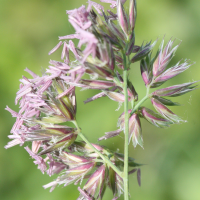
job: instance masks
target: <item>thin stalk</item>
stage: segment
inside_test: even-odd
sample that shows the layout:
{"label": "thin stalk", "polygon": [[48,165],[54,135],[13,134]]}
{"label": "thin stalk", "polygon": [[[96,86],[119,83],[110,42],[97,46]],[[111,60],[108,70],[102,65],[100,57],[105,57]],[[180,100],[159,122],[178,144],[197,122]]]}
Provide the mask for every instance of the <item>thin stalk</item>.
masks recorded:
{"label": "thin stalk", "polygon": [[99,151],[92,145],[81,131],[77,123],[78,122],[74,120],[73,122],[76,127],[77,128],[79,133],[78,134],[89,147],[94,150],[94,152],[98,154],[108,166],[112,168],[120,177],[123,177],[123,173],[107,158]]}
{"label": "thin stalk", "polygon": [[129,121],[128,104],[128,98],[127,85],[128,73],[127,69],[128,69],[126,57],[125,53],[123,53],[124,66],[123,77],[124,83],[124,87],[123,87],[125,99],[124,104],[125,123],[125,130],[124,128],[125,134],[124,151],[124,172],[123,176],[124,186],[124,200],[128,200],[129,198],[129,189],[128,172],[128,157],[129,149],[128,151],[129,141]]}
{"label": "thin stalk", "polygon": [[140,102],[137,103],[137,104],[131,112],[130,115],[132,115],[141,105],[142,104],[149,98],[149,87],[147,87],[147,89],[145,97],[142,98]]}

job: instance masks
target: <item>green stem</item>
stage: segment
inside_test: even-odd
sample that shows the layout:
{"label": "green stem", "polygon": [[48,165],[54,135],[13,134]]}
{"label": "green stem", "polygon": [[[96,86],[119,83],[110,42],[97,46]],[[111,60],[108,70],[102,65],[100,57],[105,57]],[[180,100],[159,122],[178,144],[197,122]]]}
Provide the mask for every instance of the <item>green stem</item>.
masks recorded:
{"label": "green stem", "polygon": [[149,98],[149,87],[147,87],[146,97],[145,95],[145,97],[141,99],[141,101],[137,103],[137,104],[131,112],[130,114],[131,116],[134,112],[135,114],[135,112],[141,105],[142,104]]}
{"label": "green stem", "polygon": [[127,69],[128,69],[126,57],[125,53],[123,53],[124,67],[123,76],[124,86],[123,91],[124,89],[124,94],[125,98],[124,105],[125,123],[125,130],[124,128],[125,134],[124,152],[124,172],[123,176],[124,186],[124,200],[128,200],[129,198],[129,189],[128,172],[128,156],[129,151],[128,149],[129,143],[128,145],[129,137],[129,121],[128,104],[128,96],[127,85],[128,73]]}
{"label": "green stem", "polygon": [[99,151],[91,144],[81,131],[76,120],[73,121],[73,122],[76,127],[77,128],[79,133],[78,134],[89,147],[94,150],[94,152],[98,154],[106,164],[110,167],[121,177],[123,177],[123,174],[112,162]]}

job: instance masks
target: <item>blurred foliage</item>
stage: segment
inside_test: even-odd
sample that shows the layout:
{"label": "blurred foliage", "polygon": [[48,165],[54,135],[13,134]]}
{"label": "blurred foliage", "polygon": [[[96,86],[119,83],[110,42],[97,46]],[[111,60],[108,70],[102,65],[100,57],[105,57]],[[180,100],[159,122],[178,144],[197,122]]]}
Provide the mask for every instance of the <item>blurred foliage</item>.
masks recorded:
{"label": "blurred foliage", "polygon": [[[70,34],[74,31],[69,25],[65,10],[73,9],[87,3],[82,0],[69,1],[65,0],[28,0],[0,0],[0,24],[1,28],[0,49],[0,92],[1,96],[0,107],[0,145],[1,149],[0,154],[0,195],[2,200],[17,200],[21,199],[34,200],[46,199],[50,200],[59,199],[73,200],[80,196],[76,186],[71,185],[64,188],[58,187],[51,193],[41,187],[56,178],[44,175],[38,170],[23,147],[17,146],[7,150],[3,148],[9,140],[7,136],[15,120],[4,109],[7,104],[13,109],[18,110],[14,103],[15,94],[18,90],[19,80],[23,75],[27,75],[23,70],[27,67],[37,73],[41,74],[42,68],[46,68],[50,59],[61,60],[59,51],[48,57],[48,53],[57,43],[58,36]],[[193,92],[175,99],[183,105],[180,107],[172,108],[174,112],[189,122],[179,125],[175,125],[167,129],[159,129],[150,125],[146,121],[142,121],[144,144],[144,150],[138,146],[136,149],[130,146],[130,155],[135,158],[141,163],[147,164],[142,167],[142,187],[137,186],[135,174],[130,176],[130,189],[131,199],[150,200],[199,200],[200,172],[199,146],[200,142],[199,128],[200,109],[199,102],[200,92],[198,88]],[[137,0],[138,13],[136,27],[136,44],[140,45],[144,41],[155,40],[158,36],[161,40],[165,36],[166,41],[172,36],[182,42],[171,65],[184,58],[188,58],[197,63],[184,73],[169,81],[164,86],[197,80],[200,76],[200,28],[199,24],[200,18],[200,0],[194,0]],[[82,129],[87,135],[91,142],[97,142],[97,138],[101,136],[106,131],[116,130],[117,119],[123,110],[115,111],[119,105],[106,98],[99,99],[84,106],[83,101],[98,91],[81,91],[77,90],[78,102],[78,121]],[[135,64],[130,73],[130,78],[139,94],[140,100],[145,93],[145,88],[140,75],[139,64]],[[120,152],[123,152],[123,134],[117,137],[100,143]],[[111,199],[111,192],[107,191],[105,199]],[[144,105],[150,105],[149,101]]]}

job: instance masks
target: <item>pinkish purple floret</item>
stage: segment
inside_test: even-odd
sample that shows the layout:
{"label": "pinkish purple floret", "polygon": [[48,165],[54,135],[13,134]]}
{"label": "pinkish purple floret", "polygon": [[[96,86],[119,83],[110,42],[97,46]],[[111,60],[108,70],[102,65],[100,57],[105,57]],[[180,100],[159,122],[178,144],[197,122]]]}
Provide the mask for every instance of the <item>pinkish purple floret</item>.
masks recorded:
{"label": "pinkish purple floret", "polygon": [[168,69],[159,76],[156,78],[154,82],[163,82],[168,80],[169,79],[174,78],[172,77],[176,76],[181,73],[188,69],[192,64],[187,61],[185,61],[185,62],[181,64],[177,63],[175,66]]}
{"label": "pinkish purple floret", "polygon": [[88,6],[87,11],[89,12],[91,10],[92,6],[95,8],[100,15],[104,15],[102,13],[103,10],[104,12],[104,7],[101,5],[97,3],[90,0],[88,0]]}
{"label": "pinkish purple floret", "polygon": [[126,35],[127,34],[128,34],[129,29],[128,22],[124,9],[122,5],[121,1],[118,1],[117,12],[119,24]]}
{"label": "pinkish purple floret", "polygon": [[38,167],[41,171],[43,173],[44,175],[44,173],[47,168],[46,164],[43,158],[35,154],[27,147],[25,147],[26,150],[30,155],[33,159],[35,159],[34,163],[37,165],[38,165]]}
{"label": "pinkish purple floret", "polygon": [[173,56],[175,53],[175,52],[179,46],[180,45],[175,46],[172,50],[172,47],[173,43],[175,42],[170,40],[163,50],[164,40],[163,40],[161,45],[160,52],[156,60],[153,65],[153,75],[156,77],[160,75],[163,71],[165,71],[166,68],[168,64],[171,60]]}
{"label": "pinkish purple floret", "polygon": [[[102,2],[112,4],[110,6],[111,8],[115,8],[117,5],[117,0],[99,0]],[[120,0],[123,5],[126,1],[127,0]]]}

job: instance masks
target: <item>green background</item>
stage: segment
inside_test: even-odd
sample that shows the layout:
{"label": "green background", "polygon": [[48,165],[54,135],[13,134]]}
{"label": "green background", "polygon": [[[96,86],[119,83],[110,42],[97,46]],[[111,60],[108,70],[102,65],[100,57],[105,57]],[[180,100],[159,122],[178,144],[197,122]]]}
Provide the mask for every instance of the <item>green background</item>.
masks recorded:
{"label": "green background", "polygon": [[[46,199],[51,200],[59,199],[72,200],[78,198],[77,186],[71,185],[64,188],[58,187],[51,193],[41,187],[56,178],[44,175],[38,170],[23,147],[18,146],[5,150],[4,147],[9,140],[7,136],[15,120],[8,112],[3,109],[7,105],[18,112],[18,107],[14,105],[15,95],[19,87],[19,80],[23,75],[28,76],[23,70],[27,67],[37,73],[41,74],[41,69],[47,67],[50,59],[60,60],[61,50],[48,57],[48,52],[59,42],[57,37],[73,33],[73,29],[69,25],[65,11],[79,7],[87,2],[75,0],[71,1],[67,0],[0,0],[0,114],[0,199],[5,200],[36,200]],[[135,158],[137,162],[147,164],[142,169],[142,187],[137,186],[136,174],[130,175],[130,186],[131,200],[200,200],[200,136],[199,132],[200,106],[199,102],[200,90],[198,89],[174,100],[182,103],[181,107],[172,108],[173,111],[189,122],[164,129],[159,129],[142,120],[144,143],[144,150],[139,146],[135,149],[130,145],[130,155]],[[197,63],[182,74],[164,84],[164,86],[173,85],[200,79],[200,0],[138,0],[138,15],[136,25],[136,44],[140,45],[144,41],[155,40],[159,37],[159,43],[165,34],[166,41],[172,37],[177,39],[177,43],[182,42],[170,66],[185,57]],[[78,91],[78,120],[81,127],[91,142],[97,142],[97,138],[107,131],[115,130],[118,117],[123,110],[115,111],[119,105],[105,97],[85,105],[81,102],[96,93],[96,91]],[[138,63],[130,71],[130,77],[141,99],[145,93],[145,88],[141,78]],[[123,152],[123,134],[117,137],[100,143],[120,152]],[[111,192],[107,191],[104,199],[111,200]],[[150,101],[144,104],[151,107]]]}

